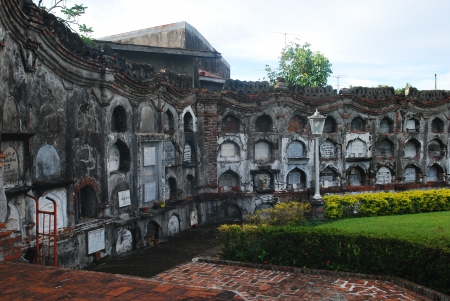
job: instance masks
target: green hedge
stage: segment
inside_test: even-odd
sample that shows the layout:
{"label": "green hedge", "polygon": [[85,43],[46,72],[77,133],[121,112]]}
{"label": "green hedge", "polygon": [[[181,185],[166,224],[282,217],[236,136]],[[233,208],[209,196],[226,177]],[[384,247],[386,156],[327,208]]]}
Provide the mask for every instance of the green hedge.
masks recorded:
{"label": "green hedge", "polygon": [[363,216],[377,216],[439,211],[445,211],[450,210],[450,189],[440,189],[438,190],[418,190],[393,193],[367,193],[355,195],[332,195],[324,196],[326,217],[330,219],[353,216],[355,212]]}
{"label": "green hedge", "polygon": [[439,291],[446,294],[450,294],[450,248],[435,248],[428,238],[426,244],[397,238],[385,235],[357,233],[349,233],[335,229],[322,229],[311,227],[271,227],[247,225],[224,225],[219,228],[223,245],[222,251],[226,259],[249,262],[321,269],[326,269],[400,277]]}

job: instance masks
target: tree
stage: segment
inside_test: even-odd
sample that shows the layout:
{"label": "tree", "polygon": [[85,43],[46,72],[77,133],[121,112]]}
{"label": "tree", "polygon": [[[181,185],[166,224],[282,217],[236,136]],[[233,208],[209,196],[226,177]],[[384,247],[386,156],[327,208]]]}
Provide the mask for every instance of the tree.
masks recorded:
{"label": "tree", "polygon": [[[405,87],[401,88],[395,88],[394,90],[394,94],[396,95],[400,95],[405,96],[405,92],[407,88],[411,87],[411,84],[407,83],[406,83]],[[389,86],[387,85],[378,85],[378,88],[389,88]]]}
{"label": "tree", "polygon": [[[93,32],[92,27],[88,27],[84,24],[79,24],[79,19],[86,11],[87,7],[83,6],[83,4],[75,4],[71,7],[67,6],[66,0],[51,0],[49,6],[44,6],[44,0],[39,0],[37,4],[38,7],[48,12],[55,12],[58,8],[64,17],[57,17],[59,21],[63,23],[69,28],[73,31],[79,33],[82,40],[86,43],[91,44],[95,44],[91,36]],[[73,25],[77,26],[79,30],[73,30]]]}
{"label": "tree", "polygon": [[326,86],[328,77],[332,74],[331,66],[332,66],[328,59],[321,52],[314,52],[310,50],[310,44],[308,43],[302,45],[292,42],[283,49],[279,58],[279,67],[274,71],[268,64],[266,67],[267,75],[271,84],[275,83],[277,77],[281,77],[285,79],[288,84],[297,84],[303,86],[317,87],[322,86]]}

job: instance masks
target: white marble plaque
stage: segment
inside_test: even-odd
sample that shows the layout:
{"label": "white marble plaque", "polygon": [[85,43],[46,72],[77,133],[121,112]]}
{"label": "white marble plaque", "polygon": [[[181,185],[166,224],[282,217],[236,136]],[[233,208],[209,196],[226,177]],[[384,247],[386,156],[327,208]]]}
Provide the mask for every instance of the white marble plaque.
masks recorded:
{"label": "white marble plaque", "polygon": [[190,162],[192,157],[190,156],[192,155],[191,152],[191,146],[188,142],[185,146],[184,151],[184,161],[188,161]]}
{"label": "white marble plaque", "polygon": [[416,170],[417,169],[409,167],[411,168],[406,168],[405,171],[404,175],[405,177],[405,181],[411,182],[415,182],[416,180]]}
{"label": "white marble plaque", "polygon": [[168,235],[172,235],[178,233],[180,230],[179,220],[177,216],[173,214],[169,220],[168,225]]}
{"label": "white marble plaque", "polygon": [[300,172],[296,171],[294,171],[289,173],[289,184],[297,184],[301,182],[300,180],[301,176],[300,177]]}
{"label": "white marble plaque", "polygon": [[304,152],[302,143],[298,142],[293,142],[289,144],[287,148],[287,154],[288,158],[299,158],[303,157],[303,152]]}
{"label": "white marble plaque", "polygon": [[366,155],[366,145],[363,141],[359,140],[355,140],[351,145],[351,151],[352,157],[365,157]]}
{"label": "white marble plaque", "polygon": [[413,142],[407,142],[405,148],[405,157],[410,158],[417,156],[416,147]]}
{"label": "white marble plaque", "polygon": [[105,228],[102,228],[91,231],[88,232],[88,254],[91,254],[95,252],[101,251],[105,249]]}
{"label": "white marble plaque", "polygon": [[321,157],[335,157],[335,147],[333,143],[329,141],[324,141],[319,147]]}
{"label": "white marble plaque", "polygon": [[376,178],[376,184],[386,184],[391,183],[392,179],[390,170],[386,167],[382,167],[377,171]]}
{"label": "white marble plaque", "polygon": [[231,174],[227,173],[223,174],[222,174],[219,179],[219,186],[223,187],[234,186],[235,186],[234,183],[235,182],[233,176]]}
{"label": "white marble plaque", "polygon": [[17,153],[14,148],[10,147],[8,147],[4,152],[4,153],[7,157],[5,159],[3,169],[3,176],[5,183],[10,183],[17,182],[19,179],[19,165]]}
{"label": "white marble plaque", "polygon": [[131,250],[133,241],[131,232],[128,230],[124,230],[119,233],[118,238],[116,245],[116,252],[120,254]]}
{"label": "white marble plaque", "polygon": [[165,165],[174,165],[175,163],[175,148],[172,142],[167,142],[165,146]]}
{"label": "white marble plaque", "polygon": [[416,131],[415,130],[415,120],[411,119],[409,120],[408,120],[406,124],[406,128],[411,131],[412,130]]}
{"label": "white marble plaque", "polygon": [[144,184],[144,202],[150,202],[155,200],[156,198],[156,183],[154,182],[150,182],[152,183],[148,183]]}
{"label": "white marble plaque", "polygon": [[270,148],[268,143],[264,142],[260,142],[255,145],[255,160],[269,160],[269,154]]}
{"label": "white marble plaque", "polygon": [[437,181],[437,169],[434,167],[430,167],[427,172],[427,181]]}
{"label": "white marble plaque", "polygon": [[224,157],[234,157],[236,153],[235,147],[234,143],[223,143],[221,146],[221,156]]}
{"label": "white marble plaque", "polygon": [[120,161],[120,152],[117,146],[115,144],[111,147],[110,152],[108,166],[109,164],[109,171],[115,171],[119,169]]}
{"label": "white marble plaque", "polygon": [[198,223],[198,215],[196,210],[190,212],[190,216],[191,226],[193,226],[193,225]]}
{"label": "white marble plaque", "polygon": [[144,166],[154,166],[155,164],[155,147],[144,147]]}
{"label": "white marble plaque", "polygon": [[125,190],[127,191],[122,191],[118,192],[119,207],[123,207],[126,206],[131,205],[130,190]]}

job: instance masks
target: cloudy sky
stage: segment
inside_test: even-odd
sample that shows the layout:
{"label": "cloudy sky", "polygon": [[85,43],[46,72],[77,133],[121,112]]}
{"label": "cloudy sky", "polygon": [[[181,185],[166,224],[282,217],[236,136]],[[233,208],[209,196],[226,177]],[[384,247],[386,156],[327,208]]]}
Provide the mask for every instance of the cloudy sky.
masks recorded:
{"label": "cloudy sky", "polygon": [[[285,44],[285,32],[287,42],[300,39],[300,43],[309,42],[313,51],[321,51],[332,63],[333,76],[340,76],[340,86],[375,86],[380,84],[403,88],[407,82],[421,90],[434,89],[434,74],[437,74],[437,89],[450,89],[450,0],[296,0],[259,1],[247,0],[234,1],[192,0],[166,0],[162,1],[144,0],[66,0],[88,6],[86,15],[79,21],[93,27],[95,38],[181,21],[186,21],[196,28],[231,65],[231,78],[243,80],[258,80],[266,76],[265,64],[276,67],[281,50]],[[337,78],[331,76],[327,82],[336,88]]]}

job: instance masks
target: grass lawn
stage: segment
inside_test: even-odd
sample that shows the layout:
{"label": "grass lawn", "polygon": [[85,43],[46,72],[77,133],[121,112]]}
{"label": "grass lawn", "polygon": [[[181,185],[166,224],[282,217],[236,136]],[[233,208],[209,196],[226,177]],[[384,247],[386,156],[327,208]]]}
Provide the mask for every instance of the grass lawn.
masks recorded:
{"label": "grass lawn", "polygon": [[419,241],[429,244],[433,244],[442,247],[450,247],[450,210],[443,212],[438,212],[414,214],[389,216],[370,217],[360,218],[352,218],[333,221],[317,226],[320,228],[336,228],[347,231],[354,232],[364,232],[386,234],[391,234],[408,240]]}

